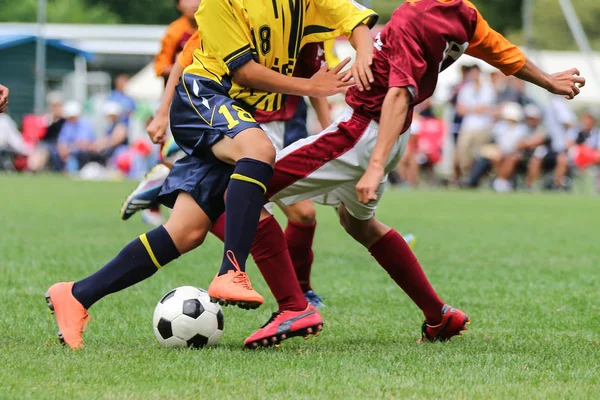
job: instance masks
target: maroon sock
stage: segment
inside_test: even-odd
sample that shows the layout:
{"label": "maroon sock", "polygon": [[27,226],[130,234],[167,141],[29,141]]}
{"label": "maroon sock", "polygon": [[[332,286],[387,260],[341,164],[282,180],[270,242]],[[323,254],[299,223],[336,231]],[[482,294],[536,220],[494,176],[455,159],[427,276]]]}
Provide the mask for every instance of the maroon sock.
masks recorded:
{"label": "maroon sock", "polygon": [[225,213],[223,213],[217,220],[213,225],[210,231],[212,233],[218,238],[222,241],[224,241],[225,235]]}
{"label": "maroon sock", "polygon": [[388,273],[392,278],[424,313],[427,322],[434,325],[440,323],[442,319],[441,310],[444,304],[435,291],[429,282],[416,257],[399,233],[392,229],[374,244],[369,250],[371,254]]}
{"label": "maroon sock", "polygon": [[289,253],[283,232],[281,228],[273,216],[272,216],[260,222],[258,228],[251,250],[251,254],[253,258],[275,298],[278,302],[280,311],[286,310],[299,311],[306,309],[308,304],[299,285]]}
{"label": "maroon sock", "polygon": [[316,224],[311,225],[307,225],[289,221],[285,233],[285,237],[290,256],[300,285],[303,292],[305,292],[312,289],[310,282],[311,269],[314,258],[312,247],[316,226]]}

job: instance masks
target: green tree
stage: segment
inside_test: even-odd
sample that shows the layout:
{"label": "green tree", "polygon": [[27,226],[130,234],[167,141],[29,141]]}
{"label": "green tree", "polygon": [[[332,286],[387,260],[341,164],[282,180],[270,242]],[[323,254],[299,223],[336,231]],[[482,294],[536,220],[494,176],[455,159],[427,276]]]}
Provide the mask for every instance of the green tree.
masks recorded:
{"label": "green tree", "polygon": [[[102,4],[90,6],[83,0],[48,0],[47,15],[48,22],[61,23],[98,23],[107,24],[120,22],[120,17],[106,6]],[[35,22],[37,17],[37,0],[18,0],[16,1],[2,1],[0,4],[0,22]]]}
{"label": "green tree", "polygon": [[176,8],[176,2],[173,0],[136,0],[132,1],[124,0],[83,0],[91,6],[96,7],[103,4],[120,17],[121,21],[128,24],[168,24],[178,17],[179,13]]}

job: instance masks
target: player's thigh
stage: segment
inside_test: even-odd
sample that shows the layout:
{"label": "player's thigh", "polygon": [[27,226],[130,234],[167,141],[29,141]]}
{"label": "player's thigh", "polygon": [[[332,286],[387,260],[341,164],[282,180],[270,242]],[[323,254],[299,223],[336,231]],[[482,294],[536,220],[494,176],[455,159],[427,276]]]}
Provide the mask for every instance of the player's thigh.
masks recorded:
{"label": "player's thigh", "polygon": [[209,153],[217,155],[220,160],[233,164],[240,158],[248,157],[271,163],[274,159],[275,152],[270,142],[245,105],[230,98],[226,88],[208,79],[190,74],[184,74],[180,83],[177,87],[171,108],[170,117],[170,126],[175,140],[186,154],[203,157]]}
{"label": "player's thigh", "polygon": [[221,215],[225,209],[224,196],[234,167],[222,162],[211,155],[203,159],[191,156],[186,156],[176,162],[164,183],[158,199],[166,206],[174,209],[172,216],[168,223],[174,232],[181,233],[181,242],[190,243],[186,247],[201,243],[207,230]]}

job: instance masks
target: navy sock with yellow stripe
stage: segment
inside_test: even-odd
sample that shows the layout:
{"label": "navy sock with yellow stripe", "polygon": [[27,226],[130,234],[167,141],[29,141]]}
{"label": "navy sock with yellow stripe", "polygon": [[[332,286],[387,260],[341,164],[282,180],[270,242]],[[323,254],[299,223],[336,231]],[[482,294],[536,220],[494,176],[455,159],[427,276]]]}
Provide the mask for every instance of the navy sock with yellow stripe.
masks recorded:
{"label": "navy sock with yellow stripe", "polygon": [[237,162],[227,190],[226,204],[224,252],[223,260],[219,275],[225,274],[230,270],[236,269],[235,262],[241,270],[245,272],[245,264],[248,257],[259,222],[260,213],[265,201],[264,197],[267,185],[273,174],[273,168],[267,163],[245,157]]}
{"label": "navy sock with yellow stripe", "polygon": [[165,228],[161,226],[138,237],[123,248],[119,254],[98,271],[86,278],[75,283],[72,290],[73,296],[87,309],[106,295],[120,291],[150,277],[159,269],[180,256],[179,252]]}

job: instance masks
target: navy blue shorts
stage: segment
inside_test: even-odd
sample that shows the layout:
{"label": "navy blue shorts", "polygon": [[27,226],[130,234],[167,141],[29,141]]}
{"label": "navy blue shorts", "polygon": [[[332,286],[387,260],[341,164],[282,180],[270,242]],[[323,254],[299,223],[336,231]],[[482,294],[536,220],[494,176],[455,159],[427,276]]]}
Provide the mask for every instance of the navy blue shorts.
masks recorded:
{"label": "navy blue shorts", "polygon": [[304,99],[301,99],[292,118],[285,123],[284,144],[284,148],[295,142],[299,140],[304,139],[308,137],[307,124],[307,119],[308,107]]}
{"label": "navy blue shorts", "polygon": [[242,131],[252,128],[260,128],[247,106],[230,98],[227,92],[232,85],[225,78],[222,85],[211,80],[190,74],[184,74],[181,81],[177,87],[170,111],[170,125],[174,140],[187,156],[176,162],[159,195],[159,200],[166,206],[172,208],[180,191],[189,193],[213,222],[224,212],[224,194],[234,167],[219,160],[213,155],[211,147],[226,136],[233,138]]}

